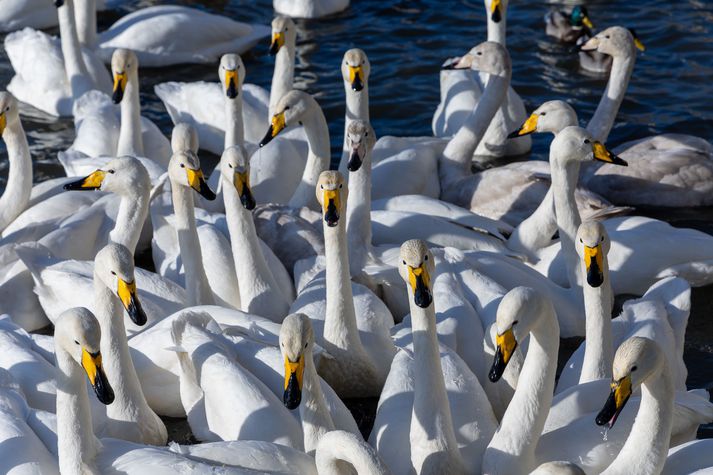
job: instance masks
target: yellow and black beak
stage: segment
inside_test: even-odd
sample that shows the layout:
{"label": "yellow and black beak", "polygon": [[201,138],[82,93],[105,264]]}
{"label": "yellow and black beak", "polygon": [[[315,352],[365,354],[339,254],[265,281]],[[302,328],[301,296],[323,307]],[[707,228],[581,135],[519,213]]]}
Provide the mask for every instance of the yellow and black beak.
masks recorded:
{"label": "yellow and black beak", "polygon": [[285,45],[285,34],[282,32],[273,33],[273,34],[269,52],[270,55],[276,55],[279,51],[281,47]]}
{"label": "yellow and black beak", "polygon": [[602,143],[597,141],[592,141],[593,158],[596,160],[617,165],[624,166],[628,166],[627,162],[615,155],[605,147]]}
{"label": "yellow and black beak", "polygon": [[490,10],[491,8],[491,20],[496,23],[500,22],[502,18],[502,8],[501,0],[492,0]]}
{"label": "yellow and black beak", "polygon": [[590,29],[594,28],[594,24],[593,23],[587,15],[584,15],[582,18],[582,22],[584,26]]}
{"label": "yellow and black beak", "polygon": [[361,167],[363,160],[361,154],[361,145],[356,145],[358,146],[353,146],[349,158],[347,166],[348,171],[353,172],[358,171]]}
{"label": "yellow and black beak", "polygon": [[324,190],[323,195],[323,210],[324,220],[329,227],[336,227],[340,218],[340,195],[338,189],[333,190]]}
{"label": "yellow and black beak", "polygon": [[112,100],[114,104],[118,104],[122,101],[127,82],[127,76],[126,72],[122,73],[114,73],[114,82]]}
{"label": "yellow and black beak", "polygon": [[132,321],[137,325],[142,326],[147,322],[147,316],[143,310],[137,295],[136,282],[127,283],[119,277],[117,292],[118,296]]}
{"label": "yellow and black beak", "polygon": [[510,139],[531,134],[536,132],[539,115],[534,113],[529,116],[529,117],[523,124],[519,129],[509,134],[508,137]]}
{"label": "yellow and black beak", "polygon": [[100,352],[92,353],[83,348],[82,351],[82,365],[95,392],[99,401],[106,405],[111,404],[114,400],[115,395],[102,368],[102,357]]}
{"label": "yellow and black beak", "polygon": [[491,382],[497,382],[502,376],[518,344],[514,336],[513,329],[511,328],[496,336],[496,351],[493,363],[489,373],[489,378]]}
{"label": "yellow and black beak", "polygon": [[606,424],[609,428],[613,427],[617,419],[632,394],[631,376],[629,375],[615,382],[611,383],[611,393],[602,409],[596,417],[595,421],[597,425],[601,426]]}
{"label": "yellow and black beak", "polygon": [[64,190],[96,190],[100,189],[103,181],[106,175],[106,172],[102,170],[97,170],[86,177],[76,181],[65,184],[63,187]]}
{"label": "yellow and black beak", "polygon": [[634,40],[635,47],[641,51],[645,51],[645,46],[638,36],[636,32],[633,28],[628,28],[629,32],[631,33]]}
{"label": "yellow and black beak", "polygon": [[415,268],[407,265],[409,284],[414,294],[414,303],[419,307],[424,308],[428,308],[433,302],[432,294],[430,286],[430,276],[425,264],[424,262],[421,265]]}
{"label": "yellow and black beak", "polygon": [[286,126],[285,115],[284,111],[276,114],[273,117],[269,128],[265,135],[259,144],[260,147],[262,147],[268,143],[282,131]]}
{"label": "yellow and black beak", "polygon": [[0,135],[2,135],[3,134],[7,124],[7,120],[6,117],[5,112],[1,113],[0,114]]}
{"label": "yellow and black beak", "polygon": [[234,185],[237,191],[243,206],[248,210],[252,210],[256,207],[256,202],[251,192],[249,180],[249,171],[239,172],[234,172]]}
{"label": "yellow and black beak", "polygon": [[235,99],[239,93],[238,82],[239,80],[238,75],[236,70],[225,70],[225,86],[226,96],[231,99]]}
{"label": "yellow and black beak", "polygon": [[584,259],[586,271],[586,279],[588,284],[592,287],[596,288],[602,285],[604,277],[603,270],[603,253],[601,243],[593,247],[590,247],[584,244]]}
{"label": "yellow and black beak", "polygon": [[199,169],[195,170],[186,168],[187,179],[190,186],[203,197],[210,201],[215,201],[216,195],[209,187],[201,170]]}
{"label": "yellow and black beak", "polygon": [[348,65],[349,73],[349,81],[351,85],[352,90],[358,92],[363,90],[364,86],[364,74],[362,65],[355,66]]}
{"label": "yellow and black beak", "polygon": [[299,357],[297,362],[291,362],[286,355],[284,360],[285,370],[284,389],[283,402],[286,407],[291,410],[295,409],[300,406],[303,381],[304,367],[304,356],[302,353]]}

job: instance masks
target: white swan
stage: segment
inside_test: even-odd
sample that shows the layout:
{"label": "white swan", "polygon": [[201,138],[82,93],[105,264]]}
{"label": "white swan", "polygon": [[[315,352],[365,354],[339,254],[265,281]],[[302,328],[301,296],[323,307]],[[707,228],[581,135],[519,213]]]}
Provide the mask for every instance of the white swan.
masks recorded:
{"label": "white swan", "polygon": [[82,50],[79,42],[73,4],[75,0],[67,0],[60,3],[57,12],[59,18],[61,47],[56,40],[43,33],[27,29],[8,35],[5,40],[5,48],[14,70],[15,74],[7,88],[11,92],[21,101],[51,115],[60,116],[73,116],[73,102],[86,92],[95,89],[107,92],[111,91],[111,79],[103,64],[93,54]]}
{"label": "white swan", "polygon": [[5,143],[8,156],[9,168],[6,187],[0,198],[0,232],[4,231],[27,207],[30,201],[33,177],[32,170],[32,161],[26,136],[19,117],[17,100],[10,93],[3,91],[0,95],[0,133]]}
{"label": "white swan", "polygon": [[273,0],[273,7],[276,12],[280,14],[295,18],[317,18],[333,14],[341,11],[349,7],[350,0]]}
{"label": "white swan", "polygon": [[[13,0],[2,5],[4,7],[0,13],[0,32],[7,33],[28,27],[35,29],[45,29],[59,25],[56,8],[52,3],[42,0]],[[106,4],[105,0],[98,0],[96,4],[97,11],[106,9]],[[80,42],[83,41],[80,34]]]}
{"label": "white swan", "polygon": [[[457,133],[484,94],[487,81],[487,72],[461,71],[452,71],[452,65],[458,58],[446,62],[440,74],[440,95],[441,99],[432,119],[433,134],[438,137],[448,137]],[[475,149],[475,155],[493,157],[520,155],[528,152],[531,147],[531,140],[507,137],[509,133],[527,117],[522,99],[508,84],[507,93],[500,108],[493,118],[483,138]],[[484,0],[487,20],[487,41],[497,42],[505,48],[508,0]]]}

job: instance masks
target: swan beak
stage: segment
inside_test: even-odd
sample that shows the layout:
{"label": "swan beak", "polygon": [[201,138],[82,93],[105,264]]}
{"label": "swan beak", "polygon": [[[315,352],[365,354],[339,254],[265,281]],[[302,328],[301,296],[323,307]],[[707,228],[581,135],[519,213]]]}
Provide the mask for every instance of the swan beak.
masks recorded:
{"label": "swan beak", "polygon": [[491,382],[497,382],[502,376],[514,352],[518,345],[513,332],[512,327],[503,333],[496,336],[496,343],[497,347],[492,366],[489,373],[489,378]]}
{"label": "swan beak", "polygon": [[519,129],[509,134],[508,137],[510,139],[531,134],[536,132],[538,120],[540,115],[533,113],[523,124]]}
{"label": "swan beak", "polygon": [[234,185],[239,195],[242,205],[248,210],[252,210],[256,207],[256,202],[251,191],[249,181],[249,174],[247,171],[241,172],[236,171],[234,175]]}
{"label": "swan beak", "polygon": [[225,70],[225,81],[226,93],[227,97],[231,99],[235,99],[239,94],[239,90],[237,86],[238,80],[237,70]]}
{"label": "swan beak", "polygon": [[2,135],[3,134],[6,127],[6,117],[4,111],[1,115],[0,113],[0,135]]}
{"label": "swan beak", "polygon": [[602,143],[597,141],[593,141],[592,146],[594,159],[604,162],[622,166],[628,166],[627,162],[615,155],[606,148]]}
{"label": "swan beak", "polygon": [[215,200],[216,196],[214,192],[210,189],[206,181],[201,169],[195,170],[186,168],[187,177],[189,185],[192,188],[202,196],[208,200],[211,201]]}
{"label": "swan beak", "polygon": [[592,29],[594,28],[594,24],[593,23],[589,18],[589,17],[585,15],[582,19],[582,22],[587,28]]}
{"label": "swan beak", "polygon": [[268,143],[280,133],[286,126],[285,116],[284,111],[276,114],[272,118],[270,126],[266,134],[259,144],[260,147],[262,147]]}
{"label": "swan beak", "polygon": [[422,308],[428,308],[433,302],[432,294],[430,288],[430,277],[424,262],[420,266],[415,268],[408,266],[408,280],[414,294],[414,301],[416,305]]}
{"label": "swan beak", "polygon": [[632,393],[631,382],[631,376],[629,375],[611,384],[611,393],[602,409],[596,417],[595,421],[597,425],[601,426],[606,424],[610,428],[612,428]]}
{"label": "swan beak", "polygon": [[340,207],[340,196],[338,190],[334,189],[335,190],[324,190],[323,201],[323,208],[324,220],[329,227],[333,227],[337,226],[340,217],[339,213]]}
{"label": "swan beak", "polygon": [[113,88],[112,101],[114,104],[118,104],[122,101],[127,82],[127,73],[114,73],[114,84]]}
{"label": "swan beak", "polygon": [[355,172],[359,170],[363,162],[360,152],[360,146],[352,147],[352,152],[351,152],[347,166],[347,169],[351,172]]}
{"label": "swan beak", "polygon": [[348,66],[349,70],[349,81],[351,85],[352,90],[358,92],[363,90],[364,86],[364,75],[362,66]]}
{"label": "swan beak", "polygon": [[501,0],[492,0],[491,3],[491,20],[496,23],[500,22],[502,18],[502,9]]}
{"label": "swan beak", "polygon": [[301,398],[301,394],[303,382],[304,364],[304,356],[302,353],[297,362],[291,362],[287,356],[285,356],[284,364],[285,366],[285,373],[283,402],[286,407],[291,410],[295,409],[300,406]]}
{"label": "swan beak", "polygon": [[97,170],[86,177],[81,179],[64,185],[63,189],[68,191],[75,190],[96,190],[100,189],[103,181],[106,175],[106,172],[102,170]]}
{"label": "swan beak", "polygon": [[273,33],[271,44],[269,51],[269,54],[274,56],[278,53],[280,49],[285,43],[285,35],[283,32]]}
{"label": "swan beak", "polygon": [[54,3],[55,7],[59,8],[63,6],[64,4],[64,0],[55,0]]}
{"label": "swan beak", "polygon": [[584,259],[586,271],[586,275],[587,283],[592,287],[596,288],[602,285],[604,276],[603,271],[603,254],[601,244],[594,247],[584,246]]}
{"label": "swan beak", "polygon": [[100,352],[92,353],[83,348],[82,351],[82,365],[95,392],[100,402],[106,405],[111,404],[114,400],[114,393],[102,367],[102,357]]}
{"label": "swan beak", "polygon": [[118,279],[118,285],[117,294],[133,323],[142,327],[147,321],[147,316],[143,310],[137,295],[137,290],[135,281],[128,283],[121,279]]}
{"label": "swan beak", "polygon": [[598,38],[595,36],[585,42],[584,44],[580,45],[579,50],[582,51],[593,51],[597,50],[598,47],[600,42]]}

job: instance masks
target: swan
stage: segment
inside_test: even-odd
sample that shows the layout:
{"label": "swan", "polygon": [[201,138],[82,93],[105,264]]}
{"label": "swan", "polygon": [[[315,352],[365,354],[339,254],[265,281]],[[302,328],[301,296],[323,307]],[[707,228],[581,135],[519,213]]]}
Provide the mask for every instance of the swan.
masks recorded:
{"label": "swan", "polygon": [[10,93],[3,91],[0,94],[0,133],[5,143],[8,156],[9,168],[6,187],[0,198],[0,232],[4,231],[28,206],[32,189],[33,173],[32,161],[26,136],[19,116],[17,100]]}
{"label": "swan", "polygon": [[[33,0],[29,1],[21,0],[14,0],[3,5],[4,9],[0,13],[0,32],[4,33],[8,33],[28,27],[35,29],[44,29],[57,26],[58,20],[56,7],[52,3],[41,0]],[[96,4],[97,10],[104,10],[107,6],[105,0],[98,0]],[[81,34],[80,36],[80,42],[82,42]]]}
{"label": "swan", "polygon": [[[432,127],[435,137],[447,137],[455,135],[466,121],[469,115],[485,93],[488,71],[475,72],[471,71],[452,71],[453,64],[458,62],[458,58],[446,62],[440,74],[440,101],[432,120]],[[483,139],[476,146],[474,153],[479,156],[496,157],[519,155],[529,152],[532,140],[508,137],[509,132],[526,118],[526,111],[522,100],[508,83],[507,93],[484,133]],[[487,41],[500,43],[505,48],[508,0],[484,0],[487,20]]]}
{"label": "swan", "polygon": [[432,278],[435,268],[433,255],[422,240],[410,240],[401,245],[399,273],[407,285],[413,332],[413,353],[403,350],[396,355],[379,402],[376,419],[370,440],[394,473],[437,473],[440,466],[444,473],[479,473],[483,452],[487,443],[495,432],[497,424],[486,395],[477,380],[458,357],[438,344],[434,303],[435,289],[432,285]]}
{"label": "swan", "polygon": [[583,5],[576,5],[568,12],[557,9],[552,9],[545,15],[546,31],[547,35],[555,38],[564,43],[575,43],[581,36],[586,35],[591,36],[591,29],[595,27],[589,16],[588,9]]}
{"label": "swan", "polygon": [[5,49],[15,72],[7,88],[19,100],[32,106],[50,115],[68,117],[73,115],[73,102],[91,89],[96,89],[106,92],[111,91],[111,79],[103,64],[91,53],[82,50],[79,42],[73,4],[75,0],[58,1],[57,13],[59,18],[61,47],[56,40],[43,33],[27,29],[8,35],[5,40]]}
{"label": "swan", "polygon": [[355,120],[360,120],[365,123],[369,123],[369,106],[368,81],[371,66],[366,54],[362,49],[354,48],[345,52],[340,68],[342,75],[345,92],[346,105],[345,120],[344,145],[338,171],[346,175],[347,170],[352,171],[352,167],[348,167],[351,156],[351,148],[348,142],[348,133],[350,124]]}
{"label": "swan", "polygon": [[334,14],[342,11],[349,7],[350,0],[273,0],[273,9],[279,14],[294,18],[317,18]]}
{"label": "swan", "polygon": [[710,472],[710,468],[713,464],[711,448],[713,444],[710,439],[693,441],[673,447],[669,451],[662,471],[662,475],[681,475],[695,473],[703,475]]}

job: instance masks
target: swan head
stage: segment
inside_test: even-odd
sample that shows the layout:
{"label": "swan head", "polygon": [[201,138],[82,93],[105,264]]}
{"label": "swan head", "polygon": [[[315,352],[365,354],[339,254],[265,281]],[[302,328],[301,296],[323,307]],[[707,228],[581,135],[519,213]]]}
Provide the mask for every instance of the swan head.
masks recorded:
{"label": "swan head", "polygon": [[124,308],[134,324],[142,326],[146,323],[147,318],[138,298],[134,269],[133,255],[128,248],[120,244],[110,243],[99,251],[95,257],[94,276],[102,282],[121,302]]}
{"label": "swan head", "polygon": [[565,101],[557,100],[553,100],[544,103],[534,111],[519,129],[508,135],[508,138],[514,138],[535,133],[549,132],[555,134],[569,126],[574,126],[578,125],[577,115],[573,108]]}
{"label": "swan head", "polygon": [[54,337],[56,349],[65,351],[77,364],[83,368],[96,395],[100,402],[107,405],[114,401],[114,393],[103,369],[100,348],[101,332],[99,323],[91,311],[81,306],[64,311],[55,322],[55,330]]}
{"label": "swan head", "polygon": [[241,203],[247,210],[251,210],[255,208],[256,202],[251,191],[250,184],[250,177],[249,159],[247,154],[242,146],[236,145],[225,149],[219,163],[221,174],[228,182],[234,185],[240,198]]}
{"label": "swan head", "polygon": [[363,50],[356,48],[348,50],[345,54],[341,66],[341,70],[343,79],[350,87],[352,91],[359,92],[363,90],[368,81],[370,70],[370,64],[366,54]]}
{"label": "swan head", "polygon": [[476,46],[463,56],[450,60],[444,67],[444,69],[471,69],[497,76],[504,77],[509,77],[511,73],[511,61],[510,56],[506,48],[496,42],[486,41]]}
{"label": "swan head", "polygon": [[272,38],[269,53],[271,55],[276,55],[284,45],[295,45],[296,41],[296,26],[291,18],[284,16],[276,16],[271,23],[272,31]]}
{"label": "swan head", "polygon": [[508,0],[486,0],[484,1],[488,17],[492,22],[498,23],[502,20],[505,15],[507,8]]}
{"label": "swan head", "polygon": [[322,209],[323,217],[325,224],[329,227],[336,227],[345,217],[344,210],[348,192],[344,178],[340,172],[332,170],[327,170],[320,174],[316,188],[316,197]]}
{"label": "swan head", "polygon": [[406,283],[409,290],[409,298],[413,298],[415,304],[421,308],[427,308],[433,305],[433,300],[431,282],[431,278],[434,273],[435,265],[433,256],[425,242],[417,239],[413,239],[403,243],[400,249],[400,253],[399,274]]}
{"label": "swan head", "polygon": [[168,171],[169,176],[172,186],[181,186],[191,188],[205,198],[211,201],[215,199],[216,195],[209,187],[200,166],[200,161],[197,155],[191,151],[185,150],[173,154],[169,162]]}
{"label": "swan head", "polygon": [[[353,172],[358,171],[368,156],[367,152],[371,152],[376,142],[375,132],[369,123],[361,120],[356,120],[349,123],[347,130],[347,142],[350,152],[349,160],[347,165],[348,171]],[[367,166],[371,166],[369,163]]]}
{"label": "swan head", "polygon": [[604,281],[604,259],[610,248],[610,241],[605,228],[599,221],[585,221],[579,226],[575,241],[576,249],[585,266],[587,283],[592,287],[600,287]]}
{"label": "swan head", "polygon": [[612,26],[600,32],[579,47],[583,51],[596,51],[614,57],[622,57],[633,56],[637,49],[644,51],[645,47],[634,31],[620,26]]}
{"label": "swan head", "polygon": [[238,96],[246,75],[246,71],[241,57],[237,54],[231,54],[224,54],[221,58],[219,68],[219,77],[225,93],[229,99],[234,99]]}
{"label": "swan head", "polygon": [[597,425],[608,425],[609,429],[614,425],[618,417],[631,395],[647,378],[660,371],[665,363],[663,353],[658,345],[652,340],[642,337],[632,337],[621,343],[614,356],[611,392],[604,406],[595,419]]}
{"label": "swan head", "polygon": [[312,96],[302,91],[296,90],[291,90],[282,97],[278,102],[268,130],[258,146],[262,147],[268,143],[287,127],[301,122],[304,117],[311,110],[319,109],[319,106]]}
{"label": "swan head", "polygon": [[8,124],[18,123],[20,119],[19,120],[18,102],[14,96],[10,93],[3,90],[0,94],[0,135],[3,134]]}
{"label": "swan head", "polygon": [[98,190],[115,193],[124,196],[129,196],[139,194],[143,192],[148,193],[151,188],[151,184],[150,177],[147,170],[137,158],[130,156],[124,156],[115,158],[107,163],[101,168],[96,170],[89,175],[76,181],[65,184],[63,188],[66,190],[77,190],[81,191],[94,190]]}
{"label": "swan head", "polygon": [[114,51],[111,60],[111,67],[114,84],[113,88],[112,101],[116,104],[120,103],[123,98],[126,86],[130,78],[138,74],[138,59],[135,53],[130,50],[121,48]]}
{"label": "swan head", "polygon": [[286,316],[280,329],[279,342],[284,364],[284,388],[283,403],[290,411],[300,406],[304,371],[306,358],[311,358],[314,344],[314,334],[310,318],[303,314],[297,313]]}
{"label": "swan head", "polygon": [[558,162],[563,166],[573,162],[586,162],[594,160],[617,165],[628,166],[627,162],[617,156],[610,151],[600,142],[594,139],[586,129],[576,126],[569,126],[556,135],[550,146],[550,159],[551,163]]}
{"label": "swan head", "polygon": [[174,126],[171,136],[171,145],[172,153],[175,153],[187,150],[197,154],[199,146],[199,138],[196,129],[190,124],[184,122],[180,122]]}
{"label": "swan head", "polygon": [[541,317],[545,311],[545,306],[549,303],[546,297],[531,288],[522,286],[511,289],[502,299],[496,313],[496,350],[492,366],[489,372],[489,378],[491,382],[496,382],[500,379],[520,342],[529,335],[530,331],[538,324]]}

